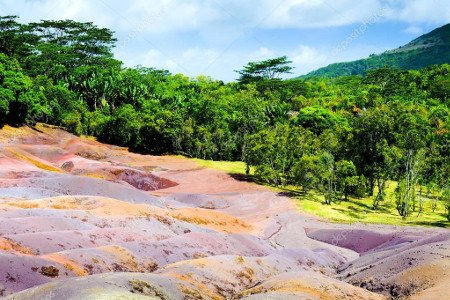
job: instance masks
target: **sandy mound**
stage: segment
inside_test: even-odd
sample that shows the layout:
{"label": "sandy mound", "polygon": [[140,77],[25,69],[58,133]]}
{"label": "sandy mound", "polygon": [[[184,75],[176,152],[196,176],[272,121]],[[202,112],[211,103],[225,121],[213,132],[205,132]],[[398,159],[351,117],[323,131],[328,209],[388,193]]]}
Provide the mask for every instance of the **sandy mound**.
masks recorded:
{"label": "sandy mound", "polygon": [[244,221],[226,214],[220,212],[209,210],[197,208],[184,208],[175,210],[170,213],[171,216],[179,220],[195,224],[220,231],[230,233],[240,233],[249,232],[252,230],[252,226]]}
{"label": "sandy mound", "polygon": [[377,299],[384,299],[384,297],[353,286],[349,284],[346,285],[336,280],[318,273],[303,271],[301,272],[287,272],[274,277],[258,286],[240,293],[237,298],[248,299],[358,299],[362,300]]}

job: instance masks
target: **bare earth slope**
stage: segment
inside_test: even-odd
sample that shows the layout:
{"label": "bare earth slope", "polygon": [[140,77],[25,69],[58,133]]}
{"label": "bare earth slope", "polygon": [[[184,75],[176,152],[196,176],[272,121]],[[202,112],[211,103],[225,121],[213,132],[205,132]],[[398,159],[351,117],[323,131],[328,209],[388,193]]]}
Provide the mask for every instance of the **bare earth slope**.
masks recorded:
{"label": "bare earth slope", "polygon": [[126,149],[101,144],[90,139],[76,137],[56,128],[40,125],[38,129],[5,127],[0,130],[0,295],[9,299],[294,299],[383,299],[391,297],[422,299],[439,299],[450,292],[450,232],[442,229],[402,228],[383,226],[343,225],[331,224],[297,212],[290,199],[253,184],[237,181],[223,172],[202,168],[191,161],[182,158],[145,156],[129,153]]}

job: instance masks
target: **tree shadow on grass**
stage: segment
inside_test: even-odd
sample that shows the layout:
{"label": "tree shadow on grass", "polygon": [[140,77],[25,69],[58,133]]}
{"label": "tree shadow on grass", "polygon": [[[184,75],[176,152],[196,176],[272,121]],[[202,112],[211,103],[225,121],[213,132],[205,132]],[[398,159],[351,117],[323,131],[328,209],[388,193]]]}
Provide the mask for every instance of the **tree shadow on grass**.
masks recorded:
{"label": "tree shadow on grass", "polygon": [[[381,204],[377,209],[374,209],[373,206],[368,204],[361,201],[354,200],[350,200],[346,203],[350,203],[349,209],[366,213],[381,213],[392,214],[390,210],[388,208]],[[359,209],[354,207],[353,206],[353,205],[360,208]]]}
{"label": "tree shadow on grass", "polygon": [[450,228],[450,222],[442,221],[429,222],[425,221],[420,221],[415,222],[411,222],[411,225],[423,226],[430,227]]}
{"label": "tree shadow on grass", "polygon": [[[317,197],[314,195],[310,193],[305,193],[302,191],[297,190],[280,186],[276,188],[282,191],[278,192],[277,195],[291,198],[300,199],[305,199],[318,202],[322,202],[323,201],[318,201]],[[257,179],[255,176],[251,175],[242,174],[234,173],[229,173],[229,176],[238,181],[255,183],[260,185],[269,186],[268,184]]]}
{"label": "tree shadow on grass", "polygon": [[229,173],[230,177],[238,181],[246,182],[250,182],[260,184],[262,184],[262,182],[259,182],[253,175],[249,175],[236,173]]}
{"label": "tree shadow on grass", "polygon": [[[368,211],[372,210],[373,207],[365,203],[353,200],[349,200],[347,201],[343,201],[340,203],[337,204],[346,203],[347,203],[351,205],[354,205],[358,207],[362,210],[366,210]],[[358,210],[355,208],[353,208],[353,210]],[[350,206],[349,207],[350,209]]]}
{"label": "tree shadow on grass", "polygon": [[364,219],[361,215],[355,212],[354,212],[339,208],[333,208],[333,210],[334,210],[341,213],[346,216],[350,217],[356,220],[360,220]]}
{"label": "tree shadow on grass", "polygon": [[[392,212],[392,208],[394,208],[394,203],[388,201],[380,203],[380,205],[375,211],[370,203],[366,203],[362,200],[351,198],[347,201],[335,202],[328,206],[323,199],[322,194],[311,191],[305,194],[303,191],[287,187],[277,187],[280,191],[277,195],[294,199],[300,201],[305,200],[323,204],[344,215],[355,220],[364,220],[364,214],[385,214],[394,217],[399,216]],[[413,221],[405,224],[406,225],[413,225],[431,227],[450,228],[450,222],[444,221]],[[236,180],[244,182],[250,182],[267,186],[267,184],[258,180],[254,175],[238,174],[228,174]],[[347,208],[342,208],[340,205],[345,203],[349,204]],[[446,217],[445,213],[440,215]],[[383,222],[379,223],[383,225]]]}
{"label": "tree shadow on grass", "polygon": [[308,197],[308,194],[303,193],[298,191],[286,189],[280,188],[280,189],[284,191],[278,193],[277,195],[292,198],[302,198]]}
{"label": "tree shadow on grass", "polygon": [[279,196],[282,196],[295,199],[298,200],[307,200],[325,204],[327,204],[319,198],[318,195],[311,193],[306,193],[302,191],[289,188],[281,187],[277,187],[282,191],[276,194]]}

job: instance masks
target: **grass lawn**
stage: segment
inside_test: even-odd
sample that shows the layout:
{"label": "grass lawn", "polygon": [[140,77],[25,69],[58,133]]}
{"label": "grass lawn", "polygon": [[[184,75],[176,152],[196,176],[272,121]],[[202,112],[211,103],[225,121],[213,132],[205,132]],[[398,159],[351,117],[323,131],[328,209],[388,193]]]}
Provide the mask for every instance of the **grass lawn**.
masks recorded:
{"label": "grass lawn", "polygon": [[216,161],[198,159],[193,159],[196,163],[203,167],[214,169],[226,172],[230,174],[245,174],[246,170],[246,164],[243,162],[218,161]]}
{"label": "grass lawn", "polygon": [[[324,204],[324,196],[316,192],[312,191],[305,195],[301,193],[296,193],[299,189],[295,187],[287,187],[286,189],[276,188],[271,189],[281,192],[290,192],[299,210],[338,223],[369,223],[399,225],[413,225],[443,227],[450,228],[450,224],[445,217],[445,208],[443,203],[439,203],[435,213],[432,212],[430,199],[425,199],[424,211],[419,217],[417,212],[413,212],[406,220],[399,216],[395,205],[394,192],[397,182],[389,182],[386,187],[387,199],[380,204],[379,210],[372,211],[373,197],[368,197],[360,199],[356,198],[350,198],[348,202],[335,203],[331,205]],[[193,160],[201,166],[223,171],[232,174],[245,174],[246,167],[244,162],[213,161],[197,159]]]}
{"label": "grass lawn", "polygon": [[[445,208],[443,203],[439,203],[435,213],[432,212],[431,203],[431,199],[424,199],[424,211],[419,217],[417,212],[413,212],[405,221],[397,212],[393,194],[397,184],[396,182],[389,182],[387,188],[387,199],[381,203],[379,209],[375,211],[372,209],[373,197],[360,198],[350,198],[348,202],[335,203],[331,205],[324,204],[324,196],[312,191],[306,195],[298,194],[294,196],[297,206],[300,210],[314,215],[319,216],[334,222],[345,223],[356,223],[354,222],[400,225],[414,225],[444,227],[450,227],[450,223],[445,216]],[[417,202],[417,210],[419,205]]]}

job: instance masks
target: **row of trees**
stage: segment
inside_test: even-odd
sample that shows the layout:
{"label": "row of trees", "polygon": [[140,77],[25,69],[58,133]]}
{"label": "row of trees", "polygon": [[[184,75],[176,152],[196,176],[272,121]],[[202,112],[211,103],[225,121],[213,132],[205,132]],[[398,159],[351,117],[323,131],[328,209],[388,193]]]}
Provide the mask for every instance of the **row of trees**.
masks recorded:
{"label": "row of trees", "polygon": [[[448,64],[427,69],[420,71],[403,71],[384,69],[371,72],[364,78],[356,77],[339,78],[328,82],[326,88],[331,89],[334,97],[341,97],[337,100],[331,99],[325,102],[323,97],[329,97],[329,93],[324,93],[298,112],[290,121],[292,132],[287,135],[294,137],[298,135],[298,129],[291,124],[300,125],[302,129],[307,129],[300,139],[296,139],[293,144],[303,143],[310,147],[295,147],[288,153],[291,142],[283,138],[283,133],[276,130],[273,137],[262,131],[253,136],[255,146],[246,163],[256,166],[258,177],[274,184],[290,184],[303,186],[304,190],[312,188],[323,191],[327,203],[344,200],[351,194],[356,196],[373,195],[373,208],[377,210],[386,197],[386,188],[388,180],[395,180],[399,182],[395,195],[398,213],[405,218],[413,212],[423,213],[424,207],[423,187],[441,187],[434,193],[427,192],[427,196],[436,199],[440,197],[446,204],[448,219],[450,216],[448,179],[450,151],[449,153],[448,84],[442,85],[450,78]],[[262,150],[256,146],[264,143],[264,150],[273,147],[270,152]],[[438,82],[442,88],[439,93],[435,88]],[[433,212],[438,201],[433,201]]]}
{"label": "row of trees", "polygon": [[450,65],[435,66],[419,71],[403,71],[386,68],[370,72],[365,76],[354,76],[331,79],[279,79],[293,70],[287,57],[249,63],[239,72],[239,81],[227,84],[207,77],[190,78],[151,68],[124,68],[112,55],[115,40],[112,32],[89,23],[69,21],[43,21],[38,23],[20,24],[14,16],[0,18],[0,124],[23,125],[44,122],[62,126],[75,133],[97,136],[101,141],[129,147],[134,151],[153,154],[181,153],[188,156],[217,160],[241,160],[254,167],[259,180],[275,185],[295,184],[306,192],[315,188],[325,194],[327,203],[345,200],[350,196],[374,196],[374,209],[380,208],[386,196],[386,183],[391,179],[399,182],[396,194],[398,213],[404,217],[423,209],[422,195],[431,193],[436,201],[447,201],[450,216],[449,184],[450,170]]}

